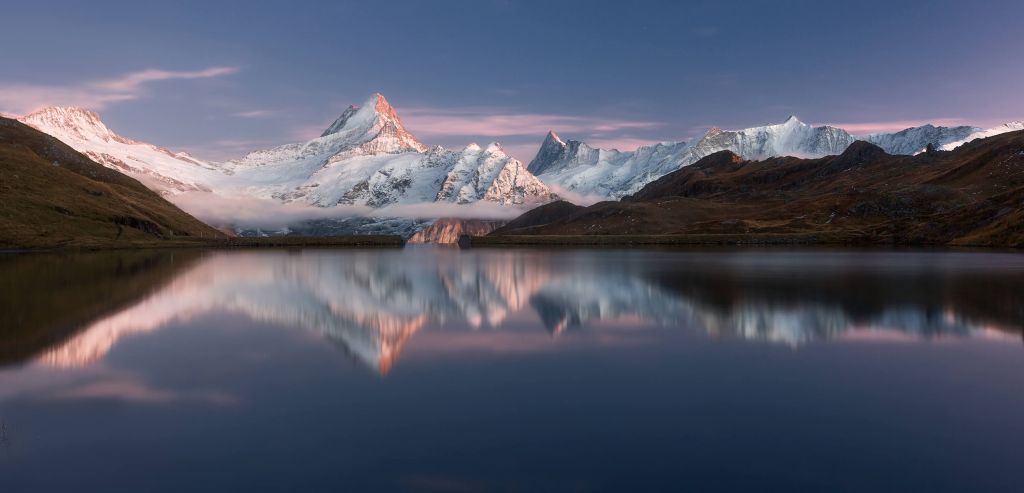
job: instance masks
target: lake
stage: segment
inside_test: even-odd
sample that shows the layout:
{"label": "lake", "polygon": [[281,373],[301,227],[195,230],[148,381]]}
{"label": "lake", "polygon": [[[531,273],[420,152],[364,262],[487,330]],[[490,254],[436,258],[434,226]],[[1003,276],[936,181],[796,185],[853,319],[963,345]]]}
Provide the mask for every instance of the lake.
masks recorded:
{"label": "lake", "polygon": [[408,248],[390,250],[318,249],[0,255],[0,491],[929,491],[1020,491],[1024,486],[1024,255],[991,251],[734,248],[669,250]]}

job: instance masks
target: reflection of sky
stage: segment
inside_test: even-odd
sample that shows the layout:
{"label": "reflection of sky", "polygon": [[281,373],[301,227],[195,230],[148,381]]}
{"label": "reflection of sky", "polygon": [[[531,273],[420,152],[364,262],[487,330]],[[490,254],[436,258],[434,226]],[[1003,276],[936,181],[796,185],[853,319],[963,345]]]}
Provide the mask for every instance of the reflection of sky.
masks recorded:
{"label": "reflection of sky", "polygon": [[387,491],[460,485],[492,490],[560,491],[581,485],[608,491],[663,490],[683,477],[703,490],[727,481],[727,489],[828,490],[998,491],[1015,482],[1024,398],[1017,377],[1024,369],[1018,346],[969,340],[956,344],[814,344],[798,352],[777,344],[749,344],[740,339],[710,340],[690,330],[575,330],[554,339],[525,316],[499,331],[472,330],[465,324],[426,325],[408,344],[401,361],[384,380],[339,354],[317,334],[250,320],[246,315],[207,314],[117,343],[101,362],[70,371],[36,363],[0,371],[0,419],[7,425],[11,448],[0,452],[0,473],[10,491],[163,491],[291,489],[305,491]]}
{"label": "reflection of sky", "polygon": [[[1015,326],[994,316],[988,318],[961,313],[957,298],[949,294],[962,286],[977,288],[968,281],[935,277],[935,282],[952,286],[917,298],[899,299],[900,291],[857,302],[868,305],[847,307],[848,298],[870,297],[872,287],[890,284],[916,286],[922,276],[979,271],[987,276],[994,269],[1015,276],[1022,261],[1013,256],[823,252],[815,254],[778,252],[768,255],[740,251],[718,254],[650,252],[461,251],[448,249],[413,249],[402,251],[338,251],[326,250],[214,253],[135,304],[95,321],[68,340],[42,354],[41,361],[56,367],[79,367],[100,361],[122,339],[221,312],[317,335],[333,343],[362,364],[387,374],[411,340],[426,328],[445,331],[446,344],[433,346],[436,352],[452,352],[460,348],[496,351],[545,350],[567,331],[588,330],[615,342],[618,331],[659,327],[704,333],[716,338],[773,341],[796,347],[814,341],[878,341],[980,338],[1019,341]],[[889,280],[886,267],[903,274]]]}

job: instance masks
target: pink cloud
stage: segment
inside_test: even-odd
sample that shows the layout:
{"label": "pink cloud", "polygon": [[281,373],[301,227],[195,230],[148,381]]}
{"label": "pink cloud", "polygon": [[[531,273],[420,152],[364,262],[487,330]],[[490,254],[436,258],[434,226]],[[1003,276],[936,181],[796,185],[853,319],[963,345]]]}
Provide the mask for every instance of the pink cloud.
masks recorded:
{"label": "pink cloud", "polygon": [[624,130],[647,129],[662,126],[660,122],[639,120],[576,116],[555,114],[509,112],[496,108],[476,108],[450,109],[418,107],[414,108],[399,109],[404,122],[411,132],[419,136],[430,138],[457,136],[477,136],[498,137],[543,135],[550,130],[569,133],[580,133],[615,132]]}
{"label": "pink cloud", "polygon": [[137,99],[138,94],[114,93],[79,87],[59,86],[43,86],[15,85],[0,85],[0,108],[7,114],[24,115],[48,106],[78,106],[93,109],[101,109],[112,103],[127,101]]}
{"label": "pink cloud", "polygon": [[246,111],[234,113],[230,116],[245,118],[259,118],[271,116],[273,113],[268,110],[254,110],[250,111]]}
{"label": "pink cloud", "polygon": [[656,140],[626,137],[620,138],[606,138],[588,139],[586,143],[592,147],[604,149],[613,149],[623,151],[632,151],[641,146],[654,144],[660,142]]}
{"label": "pink cloud", "polygon": [[307,141],[318,137],[329,127],[330,122],[323,124],[309,124],[297,125],[287,129],[283,132],[289,141]]}
{"label": "pink cloud", "polygon": [[536,155],[539,149],[541,141],[539,137],[538,137],[535,142],[520,144],[510,144],[502,143],[502,147],[508,155],[528,164]]}
{"label": "pink cloud", "polygon": [[96,110],[102,109],[110,104],[138,99],[143,95],[145,84],[158,81],[213,78],[236,73],[239,69],[235,67],[211,67],[202,70],[192,71],[172,71],[157,69],[150,69],[129,73],[116,79],[60,85],[0,84],[0,111],[13,114],[26,114],[47,106],[78,106]]}
{"label": "pink cloud", "polygon": [[144,403],[159,403],[179,401],[196,401],[219,405],[228,405],[236,403],[237,399],[231,395],[220,391],[177,391],[166,389],[153,388],[142,382],[128,379],[89,382],[56,390],[48,397],[58,400],[108,399],[139,402]]}
{"label": "pink cloud", "polygon": [[171,71],[159,69],[148,69],[127,74],[117,79],[100,82],[93,84],[97,87],[113,91],[132,92],[138,90],[141,85],[148,82],[182,79],[186,80],[193,79],[212,78],[237,73],[239,69],[235,67],[228,67],[212,67],[196,71]]}

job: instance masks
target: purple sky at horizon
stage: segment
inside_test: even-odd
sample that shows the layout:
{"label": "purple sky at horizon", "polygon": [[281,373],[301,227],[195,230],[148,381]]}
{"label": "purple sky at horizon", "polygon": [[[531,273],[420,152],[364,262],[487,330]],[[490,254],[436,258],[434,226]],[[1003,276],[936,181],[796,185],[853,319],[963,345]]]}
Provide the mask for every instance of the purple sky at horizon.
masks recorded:
{"label": "purple sky at horizon", "polygon": [[781,122],[791,113],[812,124],[833,124],[857,133],[896,130],[925,123],[989,126],[1024,118],[1024,99],[1019,94],[1024,75],[1024,39],[1007,19],[1024,18],[1024,3],[1009,0],[982,2],[923,1],[834,3],[798,0],[733,2],[546,2],[499,0],[482,2],[328,2],[296,8],[282,2],[138,4],[122,1],[24,3],[5,7],[5,32],[19,43],[0,66],[0,113],[23,114],[47,105],[75,105],[97,110],[114,132],[216,161],[238,156],[248,151],[315,137],[349,104],[359,104],[375,91],[385,95],[420,141],[453,147],[498,141],[517,158],[529,162],[548,129],[596,146],[630,149],[645,143],[693,139],[711,127],[738,128]]}

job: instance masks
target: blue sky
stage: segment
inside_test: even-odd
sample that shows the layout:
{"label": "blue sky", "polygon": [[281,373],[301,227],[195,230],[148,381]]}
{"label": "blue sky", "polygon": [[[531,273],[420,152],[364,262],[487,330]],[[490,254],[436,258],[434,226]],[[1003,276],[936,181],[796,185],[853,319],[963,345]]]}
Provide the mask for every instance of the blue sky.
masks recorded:
{"label": "blue sky", "polygon": [[385,94],[422,142],[451,146],[500,141],[518,158],[528,161],[549,127],[565,137],[627,149],[640,143],[695,138],[711,126],[734,128],[780,122],[793,113],[806,122],[840,124],[860,131],[894,129],[927,121],[989,125],[1024,118],[1024,40],[1017,22],[1024,17],[1024,1],[874,1],[626,2],[574,1],[202,2],[13,2],[3,7],[5,48],[0,70],[0,111],[17,115],[47,104],[73,104],[97,109],[111,128],[124,135],[213,159],[231,158],[248,150],[316,137],[347,105],[365,100],[373,91]]}

